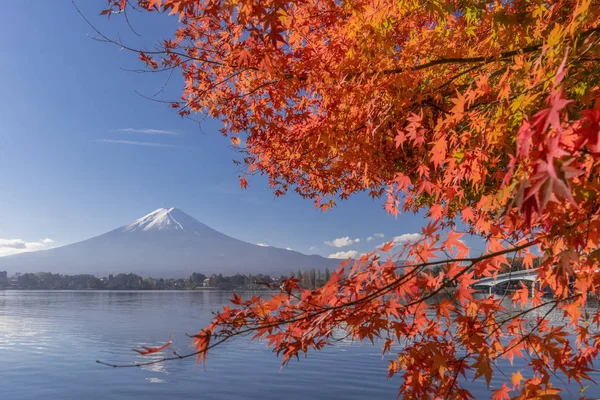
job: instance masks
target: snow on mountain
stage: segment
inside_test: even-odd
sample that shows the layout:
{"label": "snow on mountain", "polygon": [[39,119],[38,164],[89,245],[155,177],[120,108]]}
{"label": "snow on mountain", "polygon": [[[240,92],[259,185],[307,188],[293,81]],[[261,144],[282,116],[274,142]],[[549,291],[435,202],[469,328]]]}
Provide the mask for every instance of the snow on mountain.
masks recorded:
{"label": "snow on mountain", "polygon": [[29,253],[24,253],[0,258],[0,270],[7,270],[11,273],[18,272],[36,272],[43,271],[68,274],[78,274],[87,273],[102,277],[110,274],[133,272],[143,276],[164,277],[187,277],[193,272],[201,272],[206,274],[221,273],[228,275],[236,273],[252,273],[287,274],[293,270],[315,268],[337,268],[339,261],[279,248],[260,246],[241,241],[221,233],[200,222],[177,208],[160,208],[130,223],[107,233],[84,241],[53,249]]}
{"label": "snow on mountain", "polygon": [[129,232],[137,230],[149,231],[150,230],[185,230],[182,224],[178,222],[172,214],[173,212],[177,213],[179,210],[172,208],[160,208],[143,217],[136,220],[124,227],[124,232]]}

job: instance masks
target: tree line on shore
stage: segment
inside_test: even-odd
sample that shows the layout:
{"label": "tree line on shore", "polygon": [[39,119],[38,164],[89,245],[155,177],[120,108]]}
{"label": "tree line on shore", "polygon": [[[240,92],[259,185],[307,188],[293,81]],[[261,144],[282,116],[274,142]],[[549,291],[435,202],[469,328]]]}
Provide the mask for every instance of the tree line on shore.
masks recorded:
{"label": "tree line on shore", "polygon": [[[202,288],[228,290],[264,290],[277,288],[282,280],[287,279],[287,276],[272,277],[266,274],[238,274],[230,276],[215,274],[208,276],[202,273],[192,273],[189,278],[185,279],[143,277],[133,273],[111,274],[107,277],[100,278],[89,274],[67,275],[44,272],[15,274],[9,279],[4,271],[0,271],[0,289],[57,290],[194,290]],[[312,269],[303,272],[299,270],[293,275],[300,280],[300,284],[303,288],[312,289],[322,286],[330,277],[330,271],[327,269],[323,272]]]}
{"label": "tree line on shore", "polygon": [[[111,274],[107,277],[99,278],[93,275],[87,274],[71,275],[55,274],[47,272],[16,274],[9,279],[4,271],[0,271],[0,288],[39,290],[177,290],[194,290],[202,288],[228,290],[259,290],[274,289],[278,287],[281,282],[289,277],[284,275],[275,277],[265,274],[237,274],[230,276],[215,274],[208,276],[202,273],[192,273],[189,278],[185,279],[143,277],[133,273]],[[312,268],[304,271],[298,270],[292,274],[297,279],[300,287],[304,289],[314,289],[322,286],[332,277],[329,268],[323,271]],[[523,257],[516,257],[498,273],[503,273],[525,269]],[[441,271],[442,267],[433,267],[430,271],[436,277]],[[533,267],[537,268],[541,260],[537,257],[533,259]]]}

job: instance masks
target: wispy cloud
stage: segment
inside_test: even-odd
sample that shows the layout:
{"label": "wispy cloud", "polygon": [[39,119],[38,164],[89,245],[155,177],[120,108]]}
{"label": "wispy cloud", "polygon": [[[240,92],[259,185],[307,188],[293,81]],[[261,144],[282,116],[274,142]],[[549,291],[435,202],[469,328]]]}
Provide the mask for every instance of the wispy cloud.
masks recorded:
{"label": "wispy cloud", "polygon": [[360,242],[360,238],[352,239],[348,236],[346,237],[336,238],[336,239],[329,241],[325,241],[324,243],[329,246],[333,247],[337,247],[339,248],[349,246],[355,243],[359,243]]}
{"label": "wispy cloud", "polygon": [[369,242],[375,239],[376,238],[383,238],[385,235],[382,233],[375,233],[373,234],[367,238],[367,242],[368,240]]}
{"label": "wispy cloud", "polygon": [[48,238],[42,239],[36,242],[27,242],[22,239],[8,239],[0,238],[0,257],[20,253],[46,249],[53,247],[54,240]]}
{"label": "wispy cloud", "polygon": [[342,252],[338,252],[328,255],[328,258],[335,259],[343,259],[354,258],[359,255],[358,251],[352,250],[348,250],[350,251]]}
{"label": "wispy cloud", "polygon": [[256,245],[263,247],[270,247],[268,244],[264,243],[257,243]]}
{"label": "wispy cloud", "polygon": [[152,129],[146,128],[142,129],[130,128],[121,128],[116,130],[120,132],[135,133],[151,135],[179,135],[179,133],[174,131],[158,129]]}
{"label": "wispy cloud", "polygon": [[143,146],[150,147],[159,147],[172,148],[176,148],[177,146],[169,144],[157,143],[153,142],[137,141],[123,140],[103,139],[99,139],[95,142],[104,143],[120,144],[127,145]]}
{"label": "wispy cloud", "polygon": [[296,251],[292,248],[288,247],[284,248],[289,251]]}

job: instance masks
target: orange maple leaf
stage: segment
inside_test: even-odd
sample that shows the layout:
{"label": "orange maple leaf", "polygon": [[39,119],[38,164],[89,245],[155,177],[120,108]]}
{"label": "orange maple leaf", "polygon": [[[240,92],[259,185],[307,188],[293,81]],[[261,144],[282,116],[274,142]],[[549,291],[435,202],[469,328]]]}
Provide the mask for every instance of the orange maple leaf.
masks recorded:
{"label": "orange maple leaf", "polygon": [[510,396],[509,393],[511,390],[505,383],[501,388],[497,389],[494,390],[492,396],[492,400],[510,400]]}
{"label": "orange maple leaf", "polygon": [[132,349],[132,350],[142,355],[147,355],[159,352],[159,351],[163,350],[172,344],[172,340],[170,335],[168,342],[164,344],[164,345],[156,347],[152,347],[142,346],[140,347],[144,350]]}
{"label": "orange maple leaf", "polygon": [[520,387],[521,383],[524,379],[523,375],[521,374],[520,370],[511,375],[511,383],[516,387]]}
{"label": "orange maple leaf", "polygon": [[395,247],[395,245],[393,241],[390,241],[382,245],[379,249],[380,250],[384,252],[388,252]]}

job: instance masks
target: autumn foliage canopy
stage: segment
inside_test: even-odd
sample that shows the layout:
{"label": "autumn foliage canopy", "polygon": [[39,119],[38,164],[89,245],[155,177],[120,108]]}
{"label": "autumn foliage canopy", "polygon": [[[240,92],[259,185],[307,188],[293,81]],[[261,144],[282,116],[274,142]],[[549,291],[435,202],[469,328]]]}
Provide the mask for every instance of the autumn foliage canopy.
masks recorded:
{"label": "autumn foliage canopy", "polygon": [[[199,113],[221,120],[224,134],[241,152],[242,188],[251,174],[265,174],[277,196],[293,190],[324,210],[362,190],[380,198],[391,215],[420,211],[426,215],[420,240],[397,247],[391,242],[357,260],[345,261],[322,289],[301,290],[293,277],[285,282],[278,295],[245,299],[236,296],[194,339],[198,358],[205,358],[209,349],[234,336],[249,334],[266,340],[284,363],[312,349],[320,349],[343,337],[377,342],[390,355],[389,375],[399,377],[399,396],[406,398],[469,398],[465,376],[490,382],[497,358],[525,358],[529,368],[507,377],[505,385],[494,390],[494,398],[558,398],[561,391],[550,382],[555,373],[584,385],[600,347],[600,313],[586,312],[585,304],[600,293],[600,4],[595,0],[519,0],[505,1],[419,0],[141,0],[137,3],[111,0],[105,14],[111,15],[135,8],[179,18],[178,29],[158,47],[138,54],[149,70],[179,70],[184,78],[183,96],[170,104],[183,116]],[[494,298],[474,300],[471,285],[479,278],[497,275],[517,255],[528,269],[539,255],[538,285],[510,294],[517,310]],[[486,252],[472,254],[462,240],[472,235],[485,240]],[[550,323],[547,313],[558,310],[564,313],[564,324]]]}

